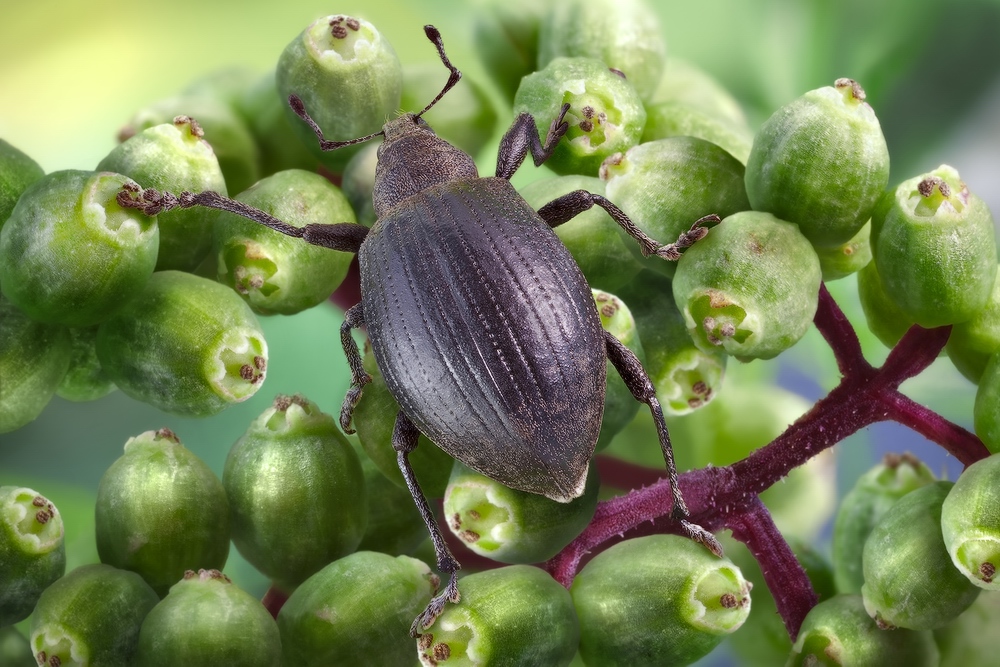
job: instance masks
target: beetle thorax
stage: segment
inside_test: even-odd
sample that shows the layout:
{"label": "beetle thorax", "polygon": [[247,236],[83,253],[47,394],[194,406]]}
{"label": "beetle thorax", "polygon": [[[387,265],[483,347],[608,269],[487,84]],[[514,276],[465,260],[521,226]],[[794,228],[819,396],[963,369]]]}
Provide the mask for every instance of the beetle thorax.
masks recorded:
{"label": "beetle thorax", "polygon": [[478,178],[478,172],[474,162],[469,155],[437,136],[423,120],[411,114],[406,114],[387,123],[383,128],[385,140],[379,148],[373,197],[375,213],[379,217],[404,199],[434,185],[456,179]]}

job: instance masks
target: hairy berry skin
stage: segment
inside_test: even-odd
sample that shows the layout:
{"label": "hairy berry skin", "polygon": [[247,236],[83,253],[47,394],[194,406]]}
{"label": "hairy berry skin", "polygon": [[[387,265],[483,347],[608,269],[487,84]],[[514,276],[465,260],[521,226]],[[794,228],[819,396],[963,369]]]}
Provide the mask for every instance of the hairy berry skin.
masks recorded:
{"label": "hairy berry skin", "polygon": [[217,413],[232,403],[246,400],[260,388],[266,375],[267,347],[256,318],[246,304],[230,289],[214,281],[178,271],[156,272],[140,293],[99,328],[97,339],[98,357],[106,373],[125,394],[169,412],[188,415],[205,415]]}
{"label": "hairy berry skin", "polygon": [[359,460],[332,417],[322,412],[316,404],[300,396],[278,396],[272,405],[255,420],[230,450],[223,473],[223,483],[230,503],[233,525],[233,540],[241,554],[283,591],[289,592],[328,563],[354,551],[364,535],[367,521],[367,502],[364,478]]}
{"label": "hairy berry skin", "polygon": [[16,624],[29,616],[43,591],[65,573],[66,563],[63,520],[57,508],[47,499],[28,487],[0,486],[0,627]]}
{"label": "hairy berry skin", "polygon": [[955,567],[978,587],[994,592],[1000,589],[1000,582],[996,577],[1000,562],[1000,514],[997,510],[996,494],[1000,483],[1000,457],[994,454],[969,466],[963,471],[945,499],[941,511],[941,522],[944,541]]}
{"label": "hairy berry skin", "polygon": [[982,199],[970,192],[954,168],[943,165],[929,173],[909,179],[885,194],[872,218],[872,239],[873,255],[885,292],[899,308],[921,326],[931,328],[970,320],[986,306],[992,293],[997,270],[997,255],[992,216]]}
{"label": "hairy berry skin", "polygon": [[883,629],[897,627],[919,630],[935,629],[949,623],[974,602],[981,591],[954,567],[941,533],[941,517],[942,505],[952,486],[952,482],[938,481],[926,485],[905,495],[890,508],[875,525],[865,544],[863,552],[863,569],[864,583],[861,590],[866,611]]}
{"label": "hairy berry skin", "polygon": [[26,188],[44,175],[42,168],[30,157],[3,139],[0,139],[0,227],[1,229],[10,215],[20,196]]}
{"label": "hairy berry skin", "polygon": [[746,181],[747,193],[754,210],[771,212],[777,217],[797,224],[809,241],[818,247],[839,246],[853,237],[867,221],[888,183],[889,173],[889,153],[878,120],[857,83],[849,79],[838,79],[835,84],[811,91],[780,108],[758,130],[747,162]]}
{"label": "hairy berry skin", "polygon": [[981,376],[974,406],[974,425],[975,431],[989,450],[993,453],[1000,452],[1000,352],[991,356]]}
{"label": "hairy berry skin", "polygon": [[[144,188],[152,188],[162,192],[200,191],[211,190],[226,194],[226,182],[218,160],[210,144],[203,138],[204,132],[198,123],[188,116],[177,116],[172,122],[153,126],[133,136],[115,148],[97,166],[97,170],[121,173],[133,179]],[[175,269],[193,271],[210,251],[214,214],[204,209],[189,208],[164,211],[157,216],[160,238],[160,242],[155,270]]]}
{"label": "hairy berry skin", "polygon": [[167,429],[143,433],[128,440],[124,447],[124,454],[109,467],[102,477],[98,489],[95,511],[96,540],[99,554],[103,563],[139,573],[161,598],[189,570],[223,568],[229,555],[230,535],[229,508],[221,481],[203,461],[181,444],[177,436]]}
{"label": "hairy berry skin", "polygon": [[76,327],[96,325],[106,319],[142,289],[154,270],[159,242],[157,220],[133,209],[123,209],[115,199],[124,186],[135,187],[134,182],[120,174],[74,170],[53,172],[34,182],[23,194],[0,234],[0,287],[7,298],[31,317],[39,321]]}

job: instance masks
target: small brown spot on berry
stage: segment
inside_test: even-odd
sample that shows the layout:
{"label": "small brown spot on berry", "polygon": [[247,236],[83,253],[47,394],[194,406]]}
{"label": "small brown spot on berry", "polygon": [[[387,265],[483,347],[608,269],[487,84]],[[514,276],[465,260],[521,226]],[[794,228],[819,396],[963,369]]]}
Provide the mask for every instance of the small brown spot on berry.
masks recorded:
{"label": "small brown spot on berry", "polygon": [[441,642],[433,646],[433,656],[435,660],[439,662],[447,660],[450,656],[450,646],[443,642]]}
{"label": "small brown spot on berry", "polygon": [[470,530],[464,530],[459,533],[459,537],[464,541],[471,544],[476,542],[481,538],[480,534]]}
{"label": "small brown spot on berry", "polygon": [[584,117],[589,119],[593,117],[595,113],[593,107],[588,105],[583,107],[581,111]]}
{"label": "small brown spot on berry", "polygon": [[155,434],[155,439],[164,439],[169,440],[175,443],[179,443],[180,441],[179,437],[170,429],[165,427],[157,430]]}
{"label": "small brown spot on berry", "polygon": [[273,406],[277,411],[282,412],[286,411],[292,404],[292,398],[286,395],[279,395],[274,399]]}
{"label": "small brown spot on berry", "polygon": [[740,603],[737,597],[731,593],[724,593],[720,598],[720,603],[724,608],[729,609],[733,609],[738,607]]}
{"label": "small brown spot on berry", "polygon": [[256,355],[253,360],[254,365],[258,370],[263,371],[266,369],[266,360],[263,356]]}
{"label": "small brown spot on berry", "polygon": [[614,304],[605,304],[601,307],[600,311],[603,316],[609,318],[613,317],[617,313],[618,307]]}
{"label": "small brown spot on berry", "polygon": [[623,79],[627,78],[625,74],[620,70],[613,68],[609,68],[609,71]]}
{"label": "small brown spot on berry", "polygon": [[249,364],[245,364],[240,367],[239,371],[240,377],[244,380],[249,381],[253,380],[255,375],[254,370]]}
{"label": "small brown spot on berry", "polygon": [[35,516],[37,522],[43,525],[47,523],[53,517],[48,510],[42,510],[37,512]]}
{"label": "small brown spot on berry", "polygon": [[60,667],[62,663],[61,664],[61,659],[58,655],[54,655],[49,658],[48,663],[49,667]]}
{"label": "small brown spot on berry", "polygon": [[331,34],[334,38],[339,39],[343,39],[348,36],[348,32],[346,28],[338,23],[331,27]]}
{"label": "small brown spot on berry", "polygon": [[581,130],[585,132],[591,132],[593,129],[593,123],[589,120],[583,120],[577,125]]}
{"label": "small brown spot on berry", "polygon": [[481,518],[481,514],[476,510],[474,509],[470,509],[467,513],[472,520],[478,520]]}
{"label": "small brown spot on berry", "polygon": [[707,385],[704,381],[696,381],[692,386],[692,391],[696,394],[703,396],[709,393],[709,389]]}
{"label": "small brown spot on berry", "polygon": [[452,516],[451,522],[451,526],[453,530],[457,531],[461,530],[461,519],[460,514],[456,513]]}
{"label": "small brown spot on berry", "polygon": [[353,31],[357,31],[360,27],[360,23],[358,19],[352,17],[348,17],[346,21],[347,27]]}
{"label": "small brown spot on berry", "polygon": [[995,565],[989,562],[983,562],[978,569],[982,580],[986,583],[991,583],[996,575],[996,569]]}
{"label": "small brown spot on berry", "polygon": [[47,504],[47,500],[43,496],[37,495],[32,499],[32,505],[36,507],[43,507]]}
{"label": "small brown spot on berry", "polygon": [[424,651],[429,649],[433,644],[433,634],[427,633],[420,636],[418,640],[418,645],[420,650]]}

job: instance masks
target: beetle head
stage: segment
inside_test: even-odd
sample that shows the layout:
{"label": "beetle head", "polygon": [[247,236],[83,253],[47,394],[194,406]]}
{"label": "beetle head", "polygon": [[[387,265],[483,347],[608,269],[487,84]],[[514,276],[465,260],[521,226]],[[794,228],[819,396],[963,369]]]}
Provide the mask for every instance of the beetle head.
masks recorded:
{"label": "beetle head", "polygon": [[433,185],[456,179],[479,177],[473,160],[469,155],[437,136],[426,122],[416,114],[408,113],[386,123],[383,128],[385,140],[379,148],[373,197],[375,213],[379,217],[402,200]]}

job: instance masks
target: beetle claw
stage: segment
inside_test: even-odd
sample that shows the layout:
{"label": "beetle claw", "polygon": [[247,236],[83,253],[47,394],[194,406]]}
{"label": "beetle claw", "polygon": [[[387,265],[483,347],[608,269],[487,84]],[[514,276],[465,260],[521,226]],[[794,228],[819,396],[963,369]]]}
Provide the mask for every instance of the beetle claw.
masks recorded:
{"label": "beetle claw", "polygon": [[410,636],[415,638],[421,636],[422,632],[430,628],[444,611],[445,606],[448,602],[457,603],[462,599],[457,586],[457,576],[453,573],[445,590],[433,598],[422,613],[415,619],[410,629]]}
{"label": "beetle claw", "polygon": [[710,532],[698,525],[685,520],[681,520],[680,524],[685,536],[703,545],[707,548],[715,555],[720,558],[724,557],[723,548],[715,536]]}

